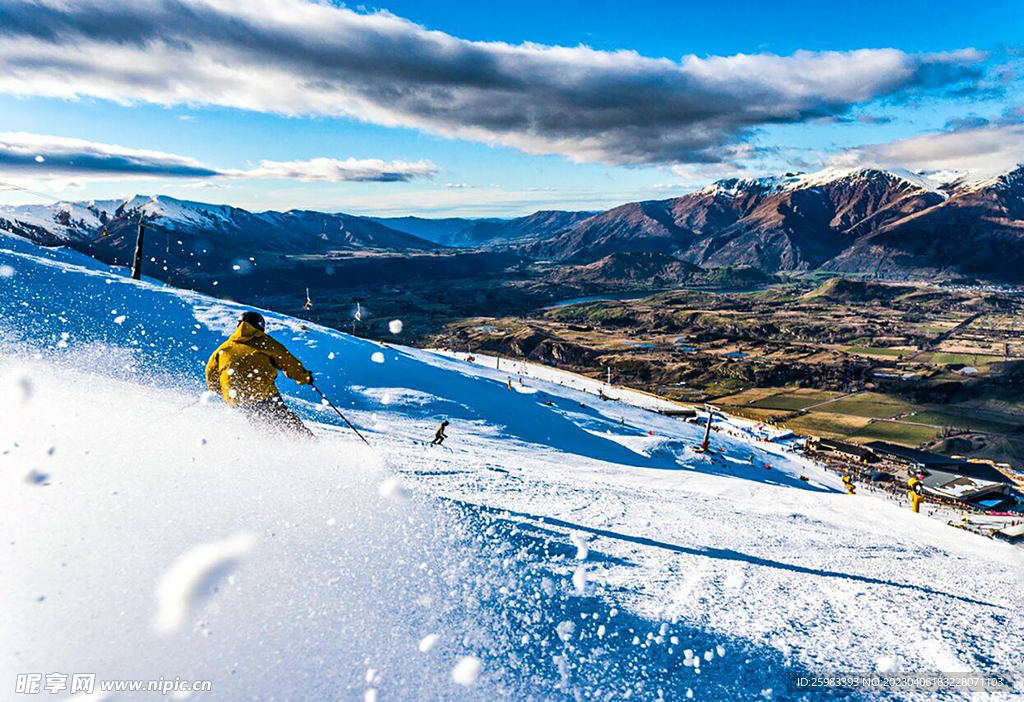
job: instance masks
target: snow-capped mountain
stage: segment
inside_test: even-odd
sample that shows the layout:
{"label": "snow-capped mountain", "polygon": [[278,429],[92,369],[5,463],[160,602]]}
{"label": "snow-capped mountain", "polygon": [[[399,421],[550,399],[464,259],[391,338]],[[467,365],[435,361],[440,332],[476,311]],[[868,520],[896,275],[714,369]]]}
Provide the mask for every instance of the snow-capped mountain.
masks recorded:
{"label": "snow-capped mountain", "polygon": [[1000,280],[1024,281],[1024,218],[1021,214],[1021,169],[982,182],[956,181],[944,184],[901,169],[856,168],[756,179],[727,179],[675,199],[627,204],[579,222],[561,233],[533,245],[529,250],[536,256],[578,262],[590,262],[616,252],[637,251],[668,254],[702,266],[752,265],[768,272],[809,270],[820,268],[897,276],[969,276]]}
{"label": "snow-capped mountain", "polygon": [[138,222],[143,218],[150,240],[157,242],[160,263],[170,272],[195,273],[200,265],[209,270],[223,268],[236,260],[265,255],[277,256],[327,253],[333,251],[372,249],[407,251],[421,251],[437,248],[433,243],[360,217],[300,210],[255,213],[239,208],[180,200],[165,196],[137,196],[121,201],[62,202],[46,206],[0,207],[0,228],[45,245],[66,245],[112,264],[128,265],[134,252]]}
{"label": "snow-capped mountain", "polygon": [[138,219],[144,215],[159,252],[151,257],[173,280],[227,269],[268,254],[276,261],[294,257],[287,265],[303,265],[301,255],[364,250],[386,250],[401,255],[452,246],[491,250],[512,249],[525,256],[568,264],[587,264],[615,254],[646,253],[666,255],[704,267],[748,266],[768,272],[824,269],[889,277],[968,278],[1017,283],[1024,282],[1024,166],[995,178],[974,182],[952,173],[946,182],[899,169],[858,168],[750,179],[725,179],[675,199],[628,203],[601,213],[545,211],[514,219],[469,219],[377,218],[303,211],[253,213],[226,205],[209,205],[163,197],[135,197],[122,201],[70,202],[47,206],[0,207],[0,228],[46,245],[65,244],[109,263],[128,264],[133,253]]}
{"label": "snow-capped mountain", "polygon": [[[99,680],[210,680],[205,698],[398,699],[813,699],[798,681],[825,671],[1008,671],[1024,665],[1011,633],[1024,627],[1024,561],[1020,549],[959,530],[865,489],[844,495],[837,476],[807,461],[781,433],[743,420],[715,417],[711,453],[695,452],[703,428],[659,413],[663,401],[586,378],[506,361],[380,344],[268,312],[268,329],[314,372],[318,385],[367,437],[367,450],[309,388],[281,380],[282,391],[321,438],[316,444],[287,440],[255,429],[213,397],[198,400],[205,358],[232,329],[241,307],[202,295],[133,280],[81,254],[0,235],[0,360],[5,422],[0,423],[0,651],[0,679],[13,682],[19,673],[94,673]],[[441,417],[450,419],[448,450],[424,444]],[[886,695],[915,700],[919,690],[892,689]],[[1007,697],[1024,693],[1020,679]]]}
{"label": "snow-capped mountain", "polygon": [[824,265],[825,270],[873,272],[886,277],[946,277],[967,276],[983,280],[1016,283],[1024,282],[1024,165],[1005,174],[978,182],[959,182],[948,189],[948,195],[934,205],[911,209],[905,216],[890,218],[862,233],[854,243]]}

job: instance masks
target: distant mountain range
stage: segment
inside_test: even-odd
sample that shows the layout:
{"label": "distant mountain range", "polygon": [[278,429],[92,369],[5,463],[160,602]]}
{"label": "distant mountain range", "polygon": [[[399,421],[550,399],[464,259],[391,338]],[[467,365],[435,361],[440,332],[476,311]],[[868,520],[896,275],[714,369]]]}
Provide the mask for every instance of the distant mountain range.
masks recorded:
{"label": "distant mountain range", "polygon": [[378,223],[446,246],[471,247],[504,246],[542,239],[565,230],[597,214],[593,212],[539,211],[527,216],[509,219],[486,218],[482,219],[455,218],[433,219],[414,217],[386,218],[368,218]]}
{"label": "distant mountain range", "polygon": [[298,210],[255,213],[239,208],[185,201],[165,196],[136,196],[125,200],[90,201],[0,208],[0,228],[44,245],[66,245],[115,265],[128,265],[133,254],[139,220],[143,217],[147,225],[148,253],[155,248],[159,255],[154,257],[166,271],[184,275],[243,267],[255,256],[298,256],[330,253],[335,251],[388,250],[418,252],[441,249],[438,244],[386,227],[363,217]]}
{"label": "distant mountain range", "polygon": [[[511,251],[525,259],[575,267],[576,273],[598,279],[607,271],[618,281],[663,277],[669,282],[694,275],[683,263],[703,267],[749,267],[768,273],[818,270],[872,275],[892,279],[973,279],[1024,284],[1024,166],[985,181],[936,183],[907,171],[864,168],[746,180],[729,178],[674,199],[629,203],[604,212],[544,211],[513,219],[419,218],[384,218],[302,211],[252,213],[239,208],[190,202],[163,196],[0,208],[0,228],[46,245],[67,245],[112,263],[128,263],[139,217],[144,215],[158,237],[165,237],[164,264],[184,272],[221,267],[246,256],[273,254],[291,258],[349,251],[387,251],[393,254],[439,252],[448,247]],[[622,255],[651,253],[655,258]]]}
{"label": "distant mountain range", "polygon": [[767,272],[826,270],[894,278],[963,276],[1002,281],[1024,282],[1024,166],[987,181],[935,184],[908,172],[873,169],[832,170],[810,175],[794,175],[754,180],[724,180],[676,199],[629,203],[589,218],[530,246],[530,256],[586,263],[623,250],[662,253],[702,266],[752,266]]}

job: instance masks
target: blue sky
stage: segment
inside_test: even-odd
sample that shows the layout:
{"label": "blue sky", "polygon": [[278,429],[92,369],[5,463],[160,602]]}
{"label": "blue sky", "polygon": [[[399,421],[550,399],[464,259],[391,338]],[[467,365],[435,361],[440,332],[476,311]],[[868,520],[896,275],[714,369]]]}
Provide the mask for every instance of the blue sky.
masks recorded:
{"label": "blue sky", "polygon": [[[562,2],[460,3],[400,1],[310,15],[309,34],[295,40],[290,24],[305,0],[261,0],[238,10],[240,23],[251,22],[271,39],[227,41],[205,22],[201,31],[172,15],[116,17],[172,48],[124,47],[87,20],[118,11],[108,0],[82,0],[86,10],[76,16],[23,12],[23,3],[0,0],[0,24],[7,13],[15,30],[0,33],[0,61],[15,78],[0,81],[0,148],[0,180],[63,199],[111,198],[156,193],[258,209],[308,208],[362,213],[509,217],[543,209],[601,209],[632,200],[670,197],[720,177],[876,163],[939,173],[968,170],[984,174],[1012,166],[1021,151],[1020,27],[1024,26],[1024,3],[853,3],[827,8],[799,3]],[[470,42],[592,48],[562,56]],[[2,190],[0,202],[42,201],[24,191]],[[381,10],[409,22],[364,23]],[[739,54],[755,57],[748,65],[716,61]],[[312,74],[324,80],[309,91],[298,87]],[[188,58],[176,52],[182,38],[190,42]],[[442,33],[439,46],[421,28]],[[977,153],[964,153],[966,144],[985,144]],[[186,0],[204,12],[204,0]],[[949,58],[948,51],[978,50]],[[895,48],[894,54],[860,52]]]}

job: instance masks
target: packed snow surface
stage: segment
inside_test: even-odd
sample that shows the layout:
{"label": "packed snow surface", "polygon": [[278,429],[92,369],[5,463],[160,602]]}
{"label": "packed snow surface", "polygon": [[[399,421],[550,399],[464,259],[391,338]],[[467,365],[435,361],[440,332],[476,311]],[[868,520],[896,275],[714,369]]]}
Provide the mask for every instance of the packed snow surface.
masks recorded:
{"label": "packed snow surface", "polygon": [[[797,685],[800,677],[843,671],[1011,671],[1024,669],[1024,559],[1019,549],[960,531],[871,495],[846,496],[837,478],[802,459],[786,439],[749,423],[716,417],[710,454],[694,452],[704,428],[655,413],[660,401],[569,376],[376,343],[267,312],[269,330],[315,373],[318,385],[371,442],[364,447],[311,389],[280,381],[289,402],[319,434],[315,443],[290,440],[254,428],[204,391],[200,380],[206,357],[234,327],[237,305],[145,282],[138,283],[83,256],[0,236],[0,264],[13,270],[0,280],[0,372],[4,418],[0,430],[0,682],[6,700],[18,673],[96,673],[99,680],[176,678],[213,681],[203,699],[790,699],[822,695]],[[451,422],[444,448],[426,445],[442,418]]]}

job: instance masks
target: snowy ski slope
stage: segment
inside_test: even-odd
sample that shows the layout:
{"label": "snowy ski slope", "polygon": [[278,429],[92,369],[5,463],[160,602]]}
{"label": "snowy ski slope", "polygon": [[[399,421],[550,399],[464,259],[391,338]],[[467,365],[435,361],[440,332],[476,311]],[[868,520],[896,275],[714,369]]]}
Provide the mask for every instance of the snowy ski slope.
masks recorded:
{"label": "snowy ski slope", "polygon": [[[718,423],[714,456],[695,453],[702,429],[627,402],[604,401],[558,372],[520,382],[511,372],[432,352],[372,342],[268,313],[269,329],[315,373],[318,384],[365,434],[374,448],[366,450],[310,390],[282,379],[281,388],[322,438],[312,445],[262,435],[214,400],[200,401],[202,364],[233,326],[240,307],[192,293],[134,281],[86,257],[0,235],[0,376],[6,378],[0,453],[0,689],[11,690],[17,673],[96,673],[98,679],[210,679],[209,699],[481,699],[485,698],[686,699],[817,698],[822,692],[797,686],[800,676],[843,671],[1007,671],[1024,669],[1018,634],[1024,624],[1024,559],[1021,550],[958,531],[878,498],[843,495],[837,479],[773,443],[755,440],[748,427]],[[442,417],[450,419],[450,451],[424,446]],[[162,699],[161,694],[119,693],[114,699]]]}

